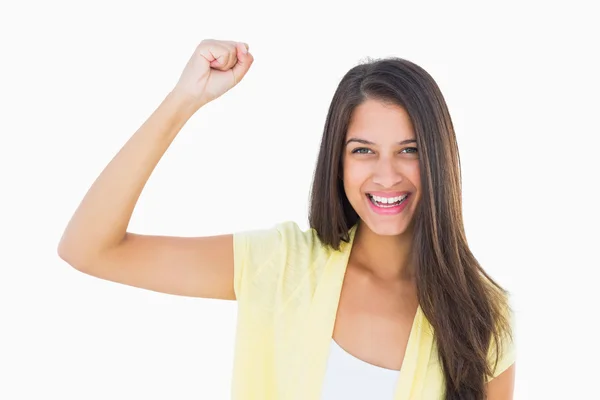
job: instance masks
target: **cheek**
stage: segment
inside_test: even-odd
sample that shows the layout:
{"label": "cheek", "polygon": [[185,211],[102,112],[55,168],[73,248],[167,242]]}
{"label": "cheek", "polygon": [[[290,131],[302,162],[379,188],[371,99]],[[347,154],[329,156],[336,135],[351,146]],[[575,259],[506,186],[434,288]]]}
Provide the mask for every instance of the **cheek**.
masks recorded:
{"label": "cheek", "polygon": [[416,166],[411,167],[406,170],[406,176],[410,181],[414,187],[415,187],[416,191],[414,199],[414,206],[416,207],[420,201],[421,195],[421,182],[420,169],[417,163]]}
{"label": "cheek", "polygon": [[408,168],[407,172],[407,176],[413,184],[417,189],[420,193],[421,184],[420,169],[418,163],[414,163],[416,164],[410,168]]}
{"label": "cheek", "polygon": [[348,197],[355,196],[357,195],[360,188],[367,178],[368,174],[365,170],[355,163],[347,163],[344,167],[344,171],[343,175],[344,179],[344,186],[347,192]]}

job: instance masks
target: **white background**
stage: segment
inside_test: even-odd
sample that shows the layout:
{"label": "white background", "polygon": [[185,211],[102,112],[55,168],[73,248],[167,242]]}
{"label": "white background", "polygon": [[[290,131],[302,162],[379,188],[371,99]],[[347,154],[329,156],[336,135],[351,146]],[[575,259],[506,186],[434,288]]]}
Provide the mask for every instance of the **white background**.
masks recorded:
{"label": "white background", "polygon": [[306,229],[308,194],[327,107],[341,76],[364,57],[402,56],[422,66],[436,79],[446,98],[457,132],[462,163],[465,226],[471,248],[482,264],[511,293],[517,316],[518,363],[515,400],[599,398],[598,259],[598,120],[599,110],[598,13],[585,3],[501,2],[501,6],[412,2],[271,2],[243,1],[95,2],[4,2],[0,11],[1,48],[0,99],[1,248],[0,257],[0,399],[227,399],[229,395],[236,313],[234,302],[189,298],[163,294],[96,279],[76,271],[58,258],[55,250],[67,221],[97,175],[169,92],[199,40],[211,38],[248,42],[256,62],[239,86],[199,111],[182,130],[148,182],[128,228],[133,232],[172,235],[206,235],[265,227],[290,219]]}

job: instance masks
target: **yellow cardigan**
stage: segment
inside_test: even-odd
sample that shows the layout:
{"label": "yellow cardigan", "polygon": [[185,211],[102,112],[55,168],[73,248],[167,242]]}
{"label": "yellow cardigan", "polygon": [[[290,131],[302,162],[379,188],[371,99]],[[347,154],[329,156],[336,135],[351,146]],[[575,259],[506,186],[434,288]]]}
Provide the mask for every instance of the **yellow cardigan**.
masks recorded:
{"label": "yellow cardigan", "polygon": [[[270,229],[234,233],[234,285],[238,309],[234,364],[232,382],[232,399],[283,400],[316,400],[320,398],[343,279],[354,237],[356,226],[350,230],[350,243],[343,243],[339,251],[334,251],[322,245],[314,230],[302,231],[294,222],[283,222]],[[444,377],[438,361],[431,327],[419,306],[413,323],[404,360],[399,375],[394,400],[441,400],[444,392]],[[504,343],[505,349],[499,360],[494,377],[506,370],[515,360],[515,343]]]}

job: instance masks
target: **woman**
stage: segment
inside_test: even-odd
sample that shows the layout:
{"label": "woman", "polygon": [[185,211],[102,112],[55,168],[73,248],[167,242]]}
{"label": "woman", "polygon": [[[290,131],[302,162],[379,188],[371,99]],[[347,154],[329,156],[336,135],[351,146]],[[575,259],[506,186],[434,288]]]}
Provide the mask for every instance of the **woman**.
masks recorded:
{"label": "woman", "polygon": [[302,232],[295,223],[285,222],[270,229],[209,237],[185,238],[139,235],[126,230],[138,197],[157,163],[187,120],[201,107],[228,91],[243,78],[254,61],[245,43],[205,39],[196,49],[174,88],[95,181],[66,228],[58,250],[60,256],[77,270],[100,278],[157,291],[194,297],[238,300],[238,324],[232,396],[237,399],[512,399],[515,351],[511,332],[511,313],[506,292],[485,273],[469,250],[462,223],[459,155],[452,124],[444,99],[433,79],[421,67],[402,59],[386,59],[355,66],[344,76],[334,96],[327,117],[315,174],[310,211],[310,229]]}

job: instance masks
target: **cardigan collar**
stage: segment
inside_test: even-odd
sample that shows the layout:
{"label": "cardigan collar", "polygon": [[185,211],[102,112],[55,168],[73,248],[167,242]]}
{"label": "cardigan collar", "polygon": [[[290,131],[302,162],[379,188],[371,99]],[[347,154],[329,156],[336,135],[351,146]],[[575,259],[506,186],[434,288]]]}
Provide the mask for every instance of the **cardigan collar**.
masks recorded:
{"label": "cardigan collar", "polygon": [[[303,382],[298,382],[299,386],[296,393],[303,394],[298,398],[309,399],[316,399],[320,398],[327,363],[344,277],[357,228],[355,224],[349,231],[349,242],[342,242],[339,251],[332,252],[326,265],[321,280],[317,286],[306,323],[307,329],[303,338],[306,343],[301,347],[311,354],[306,358],[305,371],[299,371],[298,377],[304,377]],[[414,318],[404,358],[396,386],[394,400],[400,400],[419,399],[425,382],[425,376],[433,345],[433,337],[432,330],[419,305]],[[306,393],[307,389],[314,392]]]}

